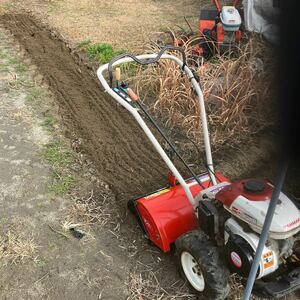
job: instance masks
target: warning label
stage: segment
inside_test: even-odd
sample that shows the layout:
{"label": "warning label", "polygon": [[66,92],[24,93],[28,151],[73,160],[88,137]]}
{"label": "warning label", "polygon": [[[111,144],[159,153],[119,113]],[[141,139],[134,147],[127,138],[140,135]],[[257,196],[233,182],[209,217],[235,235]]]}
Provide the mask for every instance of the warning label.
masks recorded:
{"label": "warning label", "polygon": [[274,263],[274,260],[273,253],[274,252],[270,251],[264,254],[263,255],[263,265],[264,269],[266,269],[272,267],[273,267]]}

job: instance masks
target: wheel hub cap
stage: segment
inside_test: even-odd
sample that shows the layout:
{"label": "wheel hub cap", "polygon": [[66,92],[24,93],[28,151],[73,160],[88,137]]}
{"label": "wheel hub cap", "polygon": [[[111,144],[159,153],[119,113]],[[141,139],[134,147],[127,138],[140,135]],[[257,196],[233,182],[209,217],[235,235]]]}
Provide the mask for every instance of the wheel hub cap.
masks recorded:
{"label": "wheel hub cap", "polygon": [[186,277],[190,283],[196,290],[201,292],[203,291],[205,287],[205,283],[203,275],[201,269],[199,265],[195,259],[190,253],[186,252],[182,252],[181,257],[181,261],[182,267]]}

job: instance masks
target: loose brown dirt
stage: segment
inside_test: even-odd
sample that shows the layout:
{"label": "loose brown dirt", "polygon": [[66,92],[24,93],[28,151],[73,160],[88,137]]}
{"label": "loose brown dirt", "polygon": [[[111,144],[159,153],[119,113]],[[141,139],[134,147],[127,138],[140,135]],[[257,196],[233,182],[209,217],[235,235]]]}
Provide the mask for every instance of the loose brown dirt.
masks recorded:
{"label": "loose brown dirt", "polygon": [[1,17],[1,23],[10,30],[26,51],[41,72],[60,105],[61,113],[70,131],[76,130],[84,140],[83,147],[85,151],[91,155],[104,180],[109,183],[111,187],[117,195],[130,196],[153,190],[164,182],[165,168],[139,128],[126,111],[119,107],[108,97],[104,94],[93,72],[87,66],[70,54],[70,49],[57,37],[31,17],[24,14],[6,15]]}

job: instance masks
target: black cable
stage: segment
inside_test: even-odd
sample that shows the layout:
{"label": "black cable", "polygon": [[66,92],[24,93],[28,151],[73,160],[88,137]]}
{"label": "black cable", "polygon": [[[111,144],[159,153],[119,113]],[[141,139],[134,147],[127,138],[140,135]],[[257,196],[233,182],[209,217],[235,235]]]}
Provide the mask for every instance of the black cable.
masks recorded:
{"label": "black cable", "polygon": [[[195,148],[198,153],[198,163],[196,164],[200,165],[200,159],[199,159],[201,156],[201,152],[197,144],[190,138],[179,131],[176,131],[176,135],[177,134],[185,138],[191,142]],[[212,170],[207,163],[203,163],[204,166],[208,172],[208,173],[210,177],[210,181],[212,182],[212,178],[211,177],[210,172],[214,175],[218,182],[221,182],[221,179],[217,176],[215,172],[213,171]],[[205,162],[205,159],[204,160]]]}
{"label": "black cable", "polygon": [[169,140],[164,133],[151,116],[146,110],[143,106],[140,100],[137,100],[138,105],[154,126],[158,131],[174,152],[184,165],[189,171],[197,182],[201,187],[201,188],[205,189],[204,185],[201,182],[197,176],[193,171],[188,165],[176,149],[175,147]]}
{"label": "black cable", "polygon": [[[175,133],[175,135],[178,135],[185,138],[190,141],[196,150],[198,154],[197,165],[200,166],[200,159],[202,155],[198,145],[190,138],[186,135],[182,133],[178,130],[176,130]],[[211,169],[208,165],[208,164],[204,162],[203,164],[208,173],[210,177],[210,181],[212,182],[212,178],[211,177],[210,172],[214,175],[218,182],[221,182],[220,178],[217,176],[215,172],[211,170]],[[202,159],[202,161],[205,161],[205,159]],[[146,108],[143,108],[143,112],[144,110]]]}
{"label": "black cable", "polygon": [[[204,164],[207,170],[208,170],[208,174],[210,175],[210,172],[214,175],[218,182],[221,182],[221,180],[216,174],[216,172],[212,171],[212,170],[209,166],[209,165],[205,163],[206,164]],[[212,182],[212,179],[211,180]]]}

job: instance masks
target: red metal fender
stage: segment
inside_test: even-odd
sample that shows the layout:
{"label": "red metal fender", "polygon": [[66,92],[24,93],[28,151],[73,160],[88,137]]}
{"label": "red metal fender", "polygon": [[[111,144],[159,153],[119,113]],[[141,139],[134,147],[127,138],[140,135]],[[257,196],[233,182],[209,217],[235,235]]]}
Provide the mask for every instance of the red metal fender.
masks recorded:
{"label": "red metal fender", "polygon": [[[136,200],[136,205],[140,218],[151,241],[164,252],[168,252],[172,243],[174,243],[181,235],[198,227],[198,221],[194,210],[186,196],[186,195],[181,185],[177,185],[159,191],[148,196],[146,196]],[[199,177],[205,188],[209,187],[211,183],[208,174],[204,174]],[[197,184],[190,188],[194,197],[196,195],[203,189]],[[227,181],[229,180],[218,173],[216,174],[220,182]],[[187,181],[187,183],[194,181],[193,179]]]}

